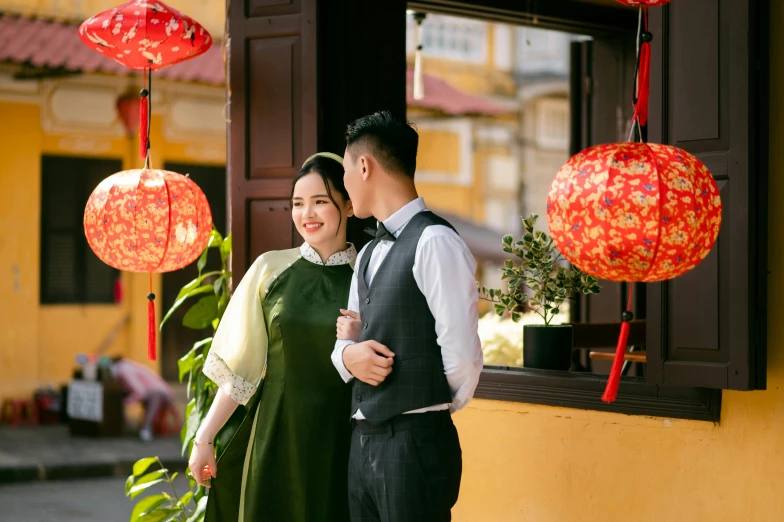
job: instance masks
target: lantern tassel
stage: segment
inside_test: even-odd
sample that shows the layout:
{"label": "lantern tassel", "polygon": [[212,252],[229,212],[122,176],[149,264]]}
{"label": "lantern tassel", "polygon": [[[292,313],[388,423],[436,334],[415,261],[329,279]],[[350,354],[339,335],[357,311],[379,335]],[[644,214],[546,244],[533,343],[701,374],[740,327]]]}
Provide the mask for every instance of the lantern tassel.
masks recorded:
{"label": "lantern tassel", "polygon": [[122,296],[123,298],[122,289],[122,282],[121,275],[118,274],[117,278],[115,279],[114,288],[114,299],[116,305],[122,303]]}
{"label": "lantern tassel", "polygon": [[154,303],[155,295],[152,291],[152,275],[150,272],[150,291],[147,296],[148,300],[148,357],[150,361],[156,361],[156,342],[155,311],[155,307]]}
{"label": "lantern tassel", "polygon": [[630,322],[633,317],[631,310],[634,283],[629,283],[629,291],[626,311],[623,314],[621,328],[613,363],[608,380],[605,391],[602,397],[602,402],[609,403],[615,401],[619,387],[625,356],[630,328]]}
{"label": "lantern tassel", "polygon": [[426,16],[424,13],[415,13],[414,17],[417,23],[415,31],[415,57],[413,81],[413,98],[416,100],[421,100],[425,97],[424,88],[422,58],[422,23]]}
{"label": "lantern tassel", "polygon": [[140,102],[140,129],[139,134],[140,156],[142,159],[146,158],[147,150],[148,120],[149,108],[147,90],[142,88]]}

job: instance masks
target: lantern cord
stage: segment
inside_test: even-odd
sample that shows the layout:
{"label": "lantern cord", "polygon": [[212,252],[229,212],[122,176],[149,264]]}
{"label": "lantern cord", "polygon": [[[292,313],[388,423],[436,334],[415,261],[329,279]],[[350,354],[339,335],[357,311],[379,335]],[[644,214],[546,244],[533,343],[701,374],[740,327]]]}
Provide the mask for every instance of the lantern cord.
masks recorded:
{"label": "lantern cord", "polygon": [[633,88],[633,104],[634,110],[629,141],[635,141],[635,130],[637,131],[636,136],[640,142],[647,142],[647,130],[650,90],[650,61],[651,57],[650,44],[652,36],[648,29],[648,10],[641,5],[639,11],[636,50],[636,61]]}
{"label": "lantern cord", "polygon": [[148,299],[148,357],[150,361],[156,361],[156,337],[155,314],[155,305],[154,303],[155,295],[152,291],[152,273],[149,273],[149,292],[147,297]]}
{"label": "lantern cord", "polygon": [[632,306],[634,283],[630,281],[629,286],[627,305],[626,311],[622,315],[622,323],[613,364],[609,376],[605,391],[602,397],[602,401],[608,403],[613,402],[616,398],[620,382],[625,356],[630,328],[630,321],[634,318],[631,310]]}
{"label": "lantern cord", "polygon": [[147,138],[149,134],[149,92],[146,87],[148,71],[146,68],[143,73],[143,87],[140,92],[140,115],[139,138],[139,154],[142,159],[146,159],[147,149]]}

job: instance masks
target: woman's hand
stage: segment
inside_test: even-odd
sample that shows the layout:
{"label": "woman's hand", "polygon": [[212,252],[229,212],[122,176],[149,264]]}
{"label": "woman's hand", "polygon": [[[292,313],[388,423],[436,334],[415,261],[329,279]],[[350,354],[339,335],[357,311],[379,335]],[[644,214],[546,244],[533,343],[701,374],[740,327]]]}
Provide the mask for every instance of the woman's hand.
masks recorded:
{"label": "woman's hand", "polygon": [[352,311],[341,309],[340,311],[342,315],[337,319],[336,328],[336,338],[342,340],[350,340],[355,342],[359,341],[361,326],[360,314]]}
{"label": "woman's hand", "polygon": [[214,451],[214,446],[211,444],[194,444],[192,452],[189,461],[189,468],[195,481],[200,485],[209,488],[210,486],[209,479],[217,477],[217,466]]}

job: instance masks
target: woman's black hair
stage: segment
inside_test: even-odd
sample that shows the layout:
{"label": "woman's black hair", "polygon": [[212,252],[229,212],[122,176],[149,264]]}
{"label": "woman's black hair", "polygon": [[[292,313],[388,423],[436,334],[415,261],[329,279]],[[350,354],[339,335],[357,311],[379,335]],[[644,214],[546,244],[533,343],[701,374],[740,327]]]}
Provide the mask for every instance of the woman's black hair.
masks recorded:
{"label": "woman's black hair", "polygon": [[342,221],[342,211],[340,206],[334,198],[332,190],[336,190],[342,197],[345,202],[351,200],[345,188],[343,179],[344,171],[342,164],[333,158],[322,156],[315,156],[305,163],[292,181],[292,187],[290,200],[293,206],[294,189],[298,181],[305,176],[312,173],[318,174],[324,182],[328,197],[338,210]]}

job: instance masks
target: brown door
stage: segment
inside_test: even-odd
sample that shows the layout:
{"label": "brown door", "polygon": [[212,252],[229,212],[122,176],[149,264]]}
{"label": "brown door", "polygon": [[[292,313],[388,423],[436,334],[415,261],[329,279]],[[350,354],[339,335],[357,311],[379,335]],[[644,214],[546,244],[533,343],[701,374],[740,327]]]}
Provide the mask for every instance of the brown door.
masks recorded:
{"label": "brown door", "polygon": [[[258,255],[269,250],[290,248],[300,243],[290,218],[290,181],[306,158],[319,150],[342,154],[345,147],[343,135],[347,123],[364,114],[383,109],[405,115],[405,0],[369,1],[363,0],[235,0],[230,3],[229,22],[231,36],[229,54],[230,112],[229,145],[229,199],[234,251],[232,266],[235,284]],[[364,226],[356,222],[352,239],[360,245],[366,240],[356,231]]]}

